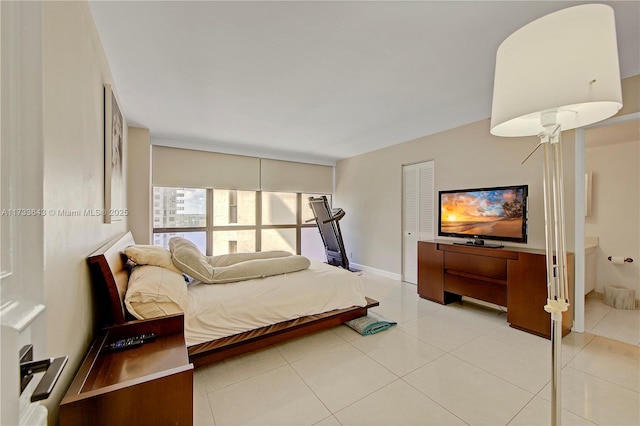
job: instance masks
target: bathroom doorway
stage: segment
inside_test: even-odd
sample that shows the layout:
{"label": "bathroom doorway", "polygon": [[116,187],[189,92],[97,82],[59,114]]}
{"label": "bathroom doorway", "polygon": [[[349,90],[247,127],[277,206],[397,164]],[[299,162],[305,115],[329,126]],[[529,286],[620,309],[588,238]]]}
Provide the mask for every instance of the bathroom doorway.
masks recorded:
{"label": "bathroom doorway", "polygon": [[[606,286],[620,286],[634,291],[636,303],[640,296],[640,201],[640,118],[636,115],[625,119],[612,120],[604,125],[586,129],[584,135],[585,207],[584,229],[585,245],[585,268],[584,331],[638,346],[640,342],[640,309],[621,309],[612,307],[605,303],[604,294]],[[634,261],[615,264],[609,260],[609,256],[628,258]]]}

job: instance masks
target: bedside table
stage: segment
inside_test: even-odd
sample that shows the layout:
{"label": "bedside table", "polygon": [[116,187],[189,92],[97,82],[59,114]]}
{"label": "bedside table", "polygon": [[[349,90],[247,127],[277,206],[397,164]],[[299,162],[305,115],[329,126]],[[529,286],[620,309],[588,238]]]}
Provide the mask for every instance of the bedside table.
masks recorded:
{"label": "bedside table", "polygon": [[[184,317],[180,314],[149,320],[135,321],[104,329],[95,339],[60,405],[60,422],[61,426],[86,424],[97,425],[113,425],[117,424],[136,425],[193,425],[193,366],[189,361],[183,331]],[[124,349],[110,350],[105,346],[116,341],[154,332],[155,338],[140,345]]]}

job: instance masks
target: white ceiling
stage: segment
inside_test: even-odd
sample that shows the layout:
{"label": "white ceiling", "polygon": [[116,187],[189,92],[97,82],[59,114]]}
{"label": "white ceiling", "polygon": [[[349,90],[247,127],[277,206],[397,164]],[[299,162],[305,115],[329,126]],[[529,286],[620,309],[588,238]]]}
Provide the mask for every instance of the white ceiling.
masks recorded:
{"label": "white ceiling", "polygon": [[[122,109],[129,124],[150,129],[153,143],[267,157],[330,164],[335,161],[490,117],[495,55],[499,44],[518,28],[550,12],[581,3],[561,1],[519,1],[335,2],[287,1],[283,2],[155,1],[97,1],[90,4],[113,75]],[[615,8],[622,78],[640,74],[640,1],[606,2]]]}

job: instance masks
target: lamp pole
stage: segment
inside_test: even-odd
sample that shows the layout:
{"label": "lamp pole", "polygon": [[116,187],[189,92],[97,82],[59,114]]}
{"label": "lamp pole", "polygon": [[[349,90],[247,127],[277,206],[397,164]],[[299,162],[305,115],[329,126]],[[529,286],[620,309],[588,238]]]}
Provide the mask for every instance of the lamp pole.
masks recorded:
{"label": "lamp pole", "polygon": [[[547,300],[544,308],[551,316],[552,370],[552,389],[551,422],[554,426],[561,423],[561,350],[563,313],[569,309],[568,275],[566,259],[564,198],[563,193],[563,165],[560,132],[585,126],[611,117],[622,108],[622,96],[618,58],[614,12],[611,6],[600,4],[584,4],[559,10],[529,23],[512,34],[499,46],[496,56],[493,102],[491,120],[491,133],[496,136],[517,137],[538,135],[540,142],[536,148],[543,147],[543,178],[547,282]],[[542,58],[550,66],[539,66]]]}
{"label": "lamp pole", "polygon": [[545,228],[547,275],[547,302],[543,309],[551,315],[552,373],[551,422],[553,426],[561,424],[561,391],[560,380],[562,360],[562,314],[569,308],[565,239],[562,148],[560,141],[561,126],[556,121],[557,111],[549,111],[541,114],[541,123],[545,130],[538,135],[544,151],[543,176],[543,191],[545,215]]}

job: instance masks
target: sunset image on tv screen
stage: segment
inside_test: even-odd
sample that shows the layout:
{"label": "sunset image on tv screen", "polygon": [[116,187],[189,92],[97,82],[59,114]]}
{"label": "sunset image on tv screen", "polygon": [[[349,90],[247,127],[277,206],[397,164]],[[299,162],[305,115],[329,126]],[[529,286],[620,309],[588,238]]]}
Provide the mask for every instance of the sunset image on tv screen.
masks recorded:
{"label": "sunset image on tv screen", "polygon": [[457,233],[473,235],[497,235],[516,238],[521,237],[523,226],[523,191],[511,188],[506,189],[458,192],[441,194],[441,231],[447,233]]}

